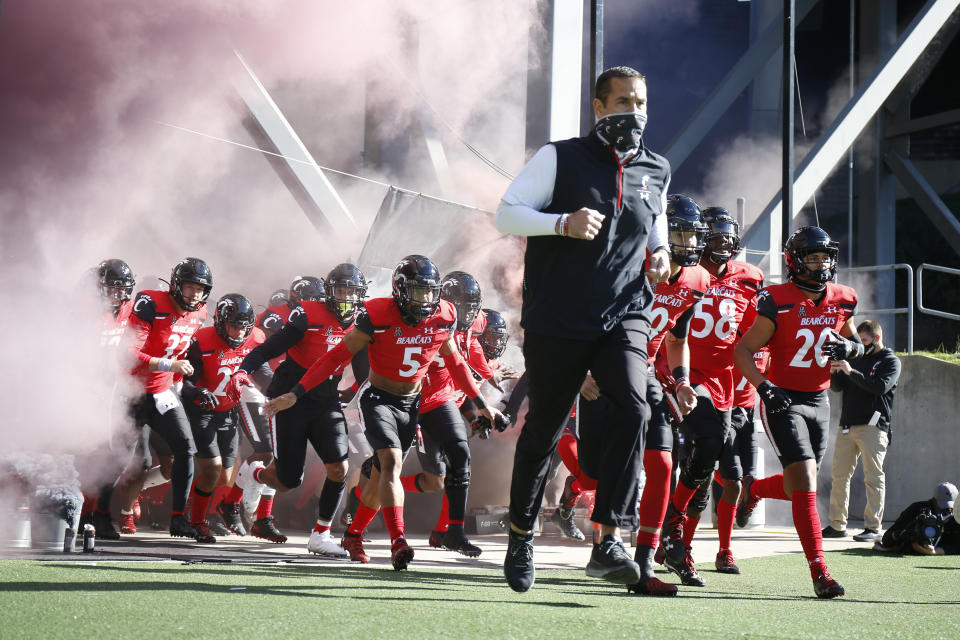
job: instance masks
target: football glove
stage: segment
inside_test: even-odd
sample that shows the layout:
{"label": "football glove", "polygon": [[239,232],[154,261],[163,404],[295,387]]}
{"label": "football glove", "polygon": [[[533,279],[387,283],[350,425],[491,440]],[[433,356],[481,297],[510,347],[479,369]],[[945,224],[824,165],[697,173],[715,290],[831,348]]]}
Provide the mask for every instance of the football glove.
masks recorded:
{"label": "football glove", "polygon": [[830,361],[840,361],[854,359],[860,357],[863,353],[864,349],[862,344],[845,338],[834,331],[832,340],[825,341],[822,347],[822,353],[827,356]]}
{"label": "football glove", "polygon": [[790,395],[784,390],[776,386],[768,380],[762,383],[757,389],[760,396],[768,413],[775,414],[785,410],[790,407],[791,403]]}
{"label": "football glove", "polygon": [[252,386],[253,384],[251,379],[248,373],[241,369],[236,372],[231,378],[227,385],[226,390],[228,396],[235,402],[240,402],[242,391],[244,386]]}
{"label": "football glove", "polygon": [[195,404],[205,410],[210,411],[214,410],[219,404],[218,398],[209,390],[205,388],[198,388],[197,393],[193,400]]}

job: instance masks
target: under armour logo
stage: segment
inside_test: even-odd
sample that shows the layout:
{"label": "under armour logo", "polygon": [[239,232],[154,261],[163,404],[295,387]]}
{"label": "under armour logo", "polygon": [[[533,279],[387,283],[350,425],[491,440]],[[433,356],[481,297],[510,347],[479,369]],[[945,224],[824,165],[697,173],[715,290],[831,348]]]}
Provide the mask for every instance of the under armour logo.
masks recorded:
{"label": "under armour logo", "polygon": [[394,336],[397,337],[402,337],[402,330],[400,327],[396,327],[395,329]]}

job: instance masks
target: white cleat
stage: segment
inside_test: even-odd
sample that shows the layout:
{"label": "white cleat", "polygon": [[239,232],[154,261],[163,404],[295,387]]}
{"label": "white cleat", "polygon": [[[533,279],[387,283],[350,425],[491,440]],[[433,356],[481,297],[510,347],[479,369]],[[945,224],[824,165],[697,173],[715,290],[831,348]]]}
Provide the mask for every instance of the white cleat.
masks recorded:
{"label": "white cleat", "polygon": [[242,504],[244,510],[249,518],[256,512],[265,485],[254,480],[254,471],[258,468],[264,468],[265,465],[260,461],[256,461],[252,463],[245,462],[239,467],[235,484],[243,490]]}
{"label": "white cleat", "polygon": [[341,558],[346,559],[349,553],[333,538],[329,530],[322,533],[313,530],[310,536],[307,547],[308,552],[322,556],[336,558]]}

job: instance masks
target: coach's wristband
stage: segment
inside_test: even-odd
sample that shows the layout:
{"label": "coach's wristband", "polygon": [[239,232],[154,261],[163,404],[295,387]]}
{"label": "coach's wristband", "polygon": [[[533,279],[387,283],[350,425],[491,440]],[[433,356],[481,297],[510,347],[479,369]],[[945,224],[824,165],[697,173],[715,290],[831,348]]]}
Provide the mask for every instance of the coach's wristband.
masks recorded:
{"label": "coach's wristband", "polygon": [[163,358],[159,358],[156,367],[157,371],[166,372],[171,371],[174,360],[170,359]]}
{"label": "coach's wristband", "polygon": [[298,383],[290,391],[290,393],[293,393],[297,399],[302,397],[306,391],[304,387]]}
{"label": "coach's wristband", "polygon": [[478,410],[483,410],[488,406],[484,399],[482,395],[478,395],[478,396],[474,398],[470,398],[471,401],[475,406]]}

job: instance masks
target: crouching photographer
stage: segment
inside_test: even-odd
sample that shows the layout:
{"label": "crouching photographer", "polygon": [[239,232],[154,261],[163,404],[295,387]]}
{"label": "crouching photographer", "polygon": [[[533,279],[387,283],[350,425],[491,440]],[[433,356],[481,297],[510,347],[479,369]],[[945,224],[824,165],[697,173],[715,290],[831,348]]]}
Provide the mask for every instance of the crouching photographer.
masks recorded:
{"label": "crouching photographer", "polygon": [[879,551],[926,555],[960,555],[960,522],[956,518],[954,507],[958,492],[957,486],[946,482],[939,484],[933,497],[927,500],[912,503],[902,512],[895,522],[884,534],[881,541],[875,544],[874,549]]}

